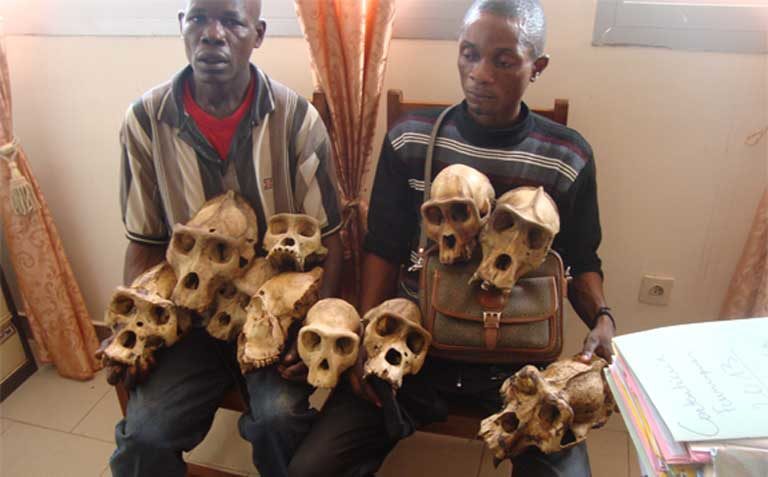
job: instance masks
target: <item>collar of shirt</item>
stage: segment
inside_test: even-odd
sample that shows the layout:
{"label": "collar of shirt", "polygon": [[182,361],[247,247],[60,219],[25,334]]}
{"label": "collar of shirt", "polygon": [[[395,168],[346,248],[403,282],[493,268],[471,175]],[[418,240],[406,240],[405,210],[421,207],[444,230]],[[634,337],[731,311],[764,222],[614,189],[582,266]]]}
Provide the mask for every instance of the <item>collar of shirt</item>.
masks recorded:
{"label": "collar of shirt", "polygon": [[[184,84],[188,76],[192,74],[192,67],[188,65],[173,77],[171,85],[171,93],[165,98],[158,111],[158,119],[180,129],[184,123],[190,119],[184,108]],[[268,77],[259,69],[251,63],[250,68],[256,80],[255,88],[250,109],[250,121],[253,126],[260,124],[266,116],[275,110],[275,100],[270,86]]]}
{"label": "collar of shirt", "polygon": [[463,101],[453,114],[459,133],[474,145],[479,147],[500,148],[506,148],[515,146],[527,138],[533,128],[534,119],[525,102],[521,103],[520,115],[514,124],[505,128],[491,128],[478,124],[468,113],[466,101]]}

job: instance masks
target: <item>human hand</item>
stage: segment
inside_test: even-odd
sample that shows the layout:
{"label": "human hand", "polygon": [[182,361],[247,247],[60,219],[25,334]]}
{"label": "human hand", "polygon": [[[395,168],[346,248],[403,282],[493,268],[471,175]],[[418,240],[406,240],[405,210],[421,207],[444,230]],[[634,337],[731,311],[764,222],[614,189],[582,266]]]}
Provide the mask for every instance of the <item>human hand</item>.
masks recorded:
{"label": "human hand", "polygon": [[353,393],[362,399],[367,401],[379,408],[383,407],[381,399],[374,388],[368,380],[364,378],[364,365],[367,355],[365,348],[362,345],[359,350],[357,362],[346,372],[348,379],[352,389]]}
{"label": "human hand", "polygon": [[596,326],[591,330],[585,339],[583,349],[581,353],[576,357],[581,361],[587,363],[591,360],[594,354],[604,359],[609,363],[612,363],[612,358],[613,352],[611,342],[615,334],[615,329],[612,321],[607,315],[602,315],[598,317]]}

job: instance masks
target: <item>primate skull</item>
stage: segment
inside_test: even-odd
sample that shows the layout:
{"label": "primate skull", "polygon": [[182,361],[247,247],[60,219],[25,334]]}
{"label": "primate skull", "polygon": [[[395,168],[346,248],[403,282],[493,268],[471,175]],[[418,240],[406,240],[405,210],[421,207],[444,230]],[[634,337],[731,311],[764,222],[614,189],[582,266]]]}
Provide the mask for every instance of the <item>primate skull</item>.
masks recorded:
{"label": "primate skull", "polygon": [[292,323],[303,319],[310,307],[317,302],[323,272],[322,268],[318,267],[309,272],[286,272],[273,277],[261,286],[248,305],[246,322],[238,339],[238,360],[244,373],[273,364],[277,361],[284,347],[288,331]]}
{"label": "primate skull", "polygon": [[506,406],[501,412],[487,418],[482,421],[479,435],[486,441],[497,462],[507,458],[513,458],[532,445],[548,454],[571,447],[584,440],[589,429],[603,427],[614,410],[615,404],[602,372],[607,363],[599,358],[594,358],[588,365],[575,359],[561,360],[551,364],[543,372],[531,365],[526,366],[502,384],[501,393]]}
{"label": "primate skull", "polygon": [[216,298],[216,306],[206,328],[210,335],[220,340],[231,341],[239,334],[246,320],[247,313],[246,309],[252,297],[264,283],[278,273],[266,258],[256,258],[244,276],[234,280],[225,282],[218,290]]}
{"label": "primate skull", "polygon": [[205,203],[193,218],[185,225],[178,224],[174,227],[173,234],[166,256],[177,275],[178,281],[172,295],[173,301],[178,305],[200,312],[205,311],[213,302],[217,291],[226,282],[242,276],[251,264],[255,254],[255,248],[258,238],[258,225],[256,214],[244,198],[232,191],[230,191]]}
{"label": "primate skull", "polygon": [[360,318],[354,307],[345,301],[333,298],[318,301],[309,311],[304,324],[299,334],[298,349],[301,358],[309,369],[308,382],[315,387],[326,388],[331,388],[335,387],[341,374],[356,362],[359,350]]}
{"label": "primate skull", "polygon": [[540,187],[520,187],[505,193],[497,202],[495,210],[481,232],[481,240],[483,259],[471,281],[480,281],[484,290],[494,287],[506,293],[510,292],[519,278],[542,264],[549,251],[555,235],[559,232],[560,224],[557,207],[553,199]]}
{"label": "primate skull", "polygon": [[477,242],[477,236],[492,210],[495,194],[493,187],[487,177],[475,169],[461,164],[455,164],[445,168],[435,178],[431,187],[430,200],[422,205],[421,212],[427,236],[439,245],[440,263],[451,264],[470,259]]}
{"label": "primate skull", "polygon": [[290,214],[284,213],[275,215],[270,218],[264,240],[264,248],[268,253],[268,258],[276,268],[283,270],[294,270],[302,272],[321,262],[327,254],[327,249],[321,244],[321,230],[319,222],[315,218],[301,214]]}
{"label": "primate skull", "polygon": [[364,337],[364,344],[367,355],[364,371],[365,376],[373,374],[388,382],[396,389],[401,388],[404,375],[417,374],[424,363],[432,337],[421,325],[421,314],[418,306],[409,300],[402,298],[397,298],[385,302],[368,312],[363,320],[367,322]]}
{"label": "primate skull", "polygon": [[190,322],[188,314],[175,306],[170,297],[176,282],[176,277],[173,270],[167,263],[163,262],[136,278],[130,288],[118,287],[111,300],[106,313],[105,321],[112,329],[115,334],[114,338],[104,351],[105,360],[132,366],[137,366],[144,371],[148,370],[153,361],[153,354],[156,349],[173,345],[189,330]]}

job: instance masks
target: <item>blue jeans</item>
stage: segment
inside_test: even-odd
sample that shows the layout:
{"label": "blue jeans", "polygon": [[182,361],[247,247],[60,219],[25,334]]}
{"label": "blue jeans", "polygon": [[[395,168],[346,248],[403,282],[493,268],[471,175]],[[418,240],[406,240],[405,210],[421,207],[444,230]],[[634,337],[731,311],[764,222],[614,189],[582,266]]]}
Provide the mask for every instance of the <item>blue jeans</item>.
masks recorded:
{"label": "blue jeans", "polygon": [[[116,449],[110,460],[111,473],[116,477],[160,476],[169,477],[185,477],[186,467],[181,452],[191,450],[202,441],[209,430],[223,395],[234,386],[243,386],[243,379],[237,367],[234,345],[221,342],[209,336],[204,329],[194,328],[188,335],[173,347],[157,351],[157,365],[146,382],[131,391],[125,418],[116,425]],[[308,398],[313,389],[306,384],[286,381],[271,367],[244,376],[250,411],[241,416],[239,423],[240,435],[252,444],[254,464],[263,477],[286,477],[288,464],[315,419],[316,411],[309,409]]]}

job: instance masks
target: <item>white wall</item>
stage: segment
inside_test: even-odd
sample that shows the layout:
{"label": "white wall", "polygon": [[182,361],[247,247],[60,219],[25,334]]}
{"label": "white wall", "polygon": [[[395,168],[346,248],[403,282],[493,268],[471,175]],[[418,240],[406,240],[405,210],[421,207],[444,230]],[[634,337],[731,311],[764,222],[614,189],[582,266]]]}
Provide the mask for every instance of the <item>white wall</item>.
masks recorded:
{"label": "white wall", "polygon": [[[768,84],[766,56],[685,52],[632,48],[594,48],[590,44],[595,5],[585,8],[584,2],[547,0],[544,4],[549,16],[551,67],[526,96],[532,106],[547,106],[557,96],[571,101],[570,124],[590,141],[596,153],[604,242],[601,252],[605,262],[607,293],[623,332],[667,324],[715,318],[745,238],[757,201],[766,183],[768,150],[764,142],[756,147],[745,146],[744,139],[751,132],[768,124]],[[113,38],[9,37],[8,42],[17,134],[23,141],[63,237],[64,242],[94,318],[99,318],[112,289],[120,281],[124,244],[118,206],[118,157],[117,132],[125,107],[143,91],[173,74],[184,62],[181,42],[173,38]],[[385,87],[405,89],[406,97],[447,102],[459,98],[454,42],[395,40],[392,45]],[[308,55],[302,39],[270,39],[253,59],[273,77],[308,95],[312,88]],[[637,297],[641,276],[646,273],[662,274],[676,277],[671,306],[655,307],[638,303]],[[570,335],[570,350],[584,337],[582,329]],[[569,328],[576,329],[576,320],[569,320]],[[384,132],[381,117],[379,138]]]}

